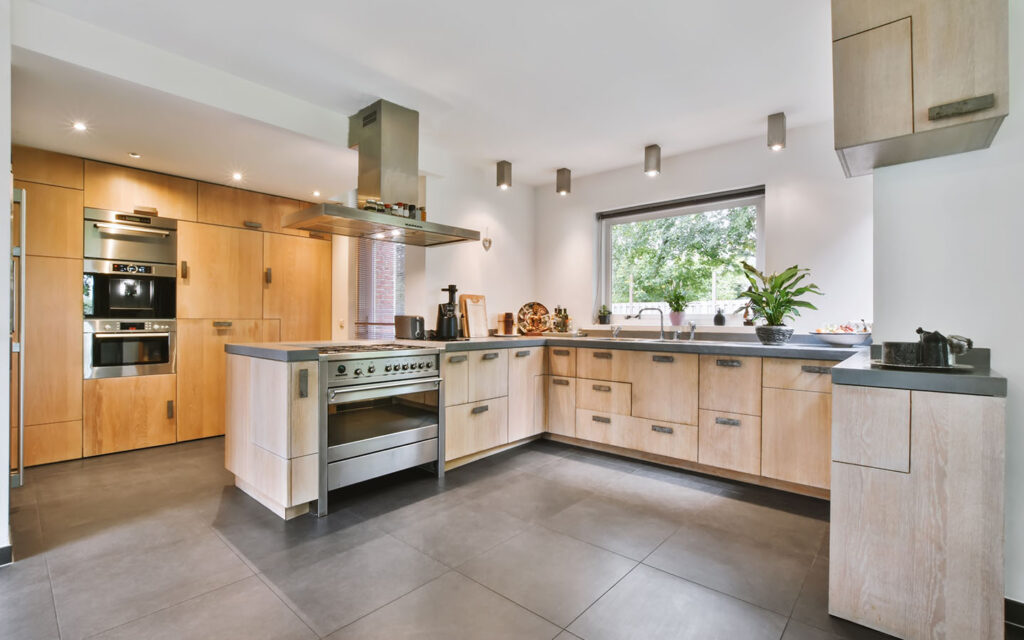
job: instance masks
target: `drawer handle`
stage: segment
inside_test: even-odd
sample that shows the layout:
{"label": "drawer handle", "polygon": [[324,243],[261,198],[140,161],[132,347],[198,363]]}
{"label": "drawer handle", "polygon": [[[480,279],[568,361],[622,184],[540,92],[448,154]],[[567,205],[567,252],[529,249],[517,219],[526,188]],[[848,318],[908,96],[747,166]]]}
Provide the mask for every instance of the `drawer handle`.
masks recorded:
{"label": "drawer handle", "polygon": [[720,425],[733,426],[741,426],[741,420],[731,418],[715,417],[715,423]]}
{"label": "drawer handle", "polygon": [[936,106],[930,107],[928,111],[928,117],[929,121],[933,121],[972,113],[988,109],[995,106],[995,98],[994,94],[989,94],[956,101]]}
{"label": "drawer handle", "polygon": [[609,392],[613,389],[608,385],[598,385],[596,384],[591,386],[594,391],[605,392]]}
{"label": "drawer handle", "polygon": [[552,354],[558,356],[569,356],[571,352],[567,349],[554,349],[553,351],[552,349]]}
{"label": "drawer handle", "polygon": [[655,355],[651,357],[654,362],[665,363],[670,363],[674,362],[674,356],[659,355]]}
{"label": "drawer handle", "polygon": [[218,328],[227,328],[232,326],[234,324],[230,321],[213,321],[213,327]]}
{"label": "drawer handle", "polygon": [[166,415],[167,419],[174,419],[174,400],[168,400],[166,404]]}
{"label": "drawer handle", "polygon": [[716,365],[722,367],[741,367],[743,363],[739,360],[733,359],[716,359]]}
{"label": "drawer handle", "polygon": [[824,366],[810,365],[802,365],[801,369],[804,372],[818,374],[829,374],[831,371],[831,367]]}
{"label": "drawer handle", "polygon": [[182,260],[180,270],[182,279],[188,279],[188,263],[186,260]]}
{"label": "drawer handle", "polygon": [[464,362],[467,360],[467,356],[463,355],[453,356],[449,357],[448,361],[453,364],[458,363]]}
{"label": "drawer handle", "polygon": [[651,426],[652,431],[660,433],[670,434],[674,433],[674,429],[672,427],[668,427],[656,425]]}
{"label": "drawer handle", "polygon": [[500,356],[499,355],[498,353],[485,353],[487,354],[483,354],[482,359],[485,360],[491,360],[496,359]]}
{"label": "drawer handle", "polygon": [[519,351],[515,353],[515,357],[520,358],[529,356],[531,352],[529,351]]}
{"label": "drawer handle", "polygon": [[483,405],[481,406],[475,407],[471,410],[471,414],[479,414],[489,411],[489,405]]}
{"label": "drawer handle", "polygon": [[309,373],[308,369],[301,369],[299,372],[299,398],[308,398],[309,394]]}
{"label": "drawer handle", "polygon": [[611,359],[613,355],[609,352],[597,352],[593,353],[593,358],[604,359]]}
{"label": "drawer handle", "polygon": [[609,424],[611,423],[611,419],[607,417],[599,416],[594,415],[596,416],[592,416],[592,420],[595,422]]}
{"label": "drawer handle", "polygon": [[268,266],[265,271],[265,281],[268,285],[272,283],[272,269]]}
{"label": "drawer handle", "polygon": [[309,232],[309,237],[313,239],[326,240],[330,239],[325,234],[317,232]]}
{"label": "drawer handle", "polygon": [[262,223],[255,221],[247,220],[243,222],[245,227],[253,229],[262,229]]}
{"label": "drawer handle", "polygon": [[568,380],[562,379],[553,379],[551,384],[563,386],[567,386],[570,384]]}

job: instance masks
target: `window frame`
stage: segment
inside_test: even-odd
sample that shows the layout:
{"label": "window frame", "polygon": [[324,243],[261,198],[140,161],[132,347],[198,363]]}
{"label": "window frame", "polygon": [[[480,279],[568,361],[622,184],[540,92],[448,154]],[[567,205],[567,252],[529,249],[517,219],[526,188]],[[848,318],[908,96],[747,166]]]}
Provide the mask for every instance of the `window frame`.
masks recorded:
{"label": "window frame", "polygon": [[[611,231],[614,225],[664,218],[698,214],[707,212],[746,206],[755,206],[757,210],[755,221],[756,246],[755,255],[755,266],[762,271],[765,264],[765,196],[763,192],[755,195],[701,202],[697,204],[643,211],[644,207],[636,213],[617,214],[603,217],[598,213],[598,291],[592,315],[596,319],[598,310],[603,304],[611,308],[612,288]],[[709,324],[714,314],[688,314],[686,319]],[[647,316],[627,323],[639,326],[653,326],[654,316]]]}

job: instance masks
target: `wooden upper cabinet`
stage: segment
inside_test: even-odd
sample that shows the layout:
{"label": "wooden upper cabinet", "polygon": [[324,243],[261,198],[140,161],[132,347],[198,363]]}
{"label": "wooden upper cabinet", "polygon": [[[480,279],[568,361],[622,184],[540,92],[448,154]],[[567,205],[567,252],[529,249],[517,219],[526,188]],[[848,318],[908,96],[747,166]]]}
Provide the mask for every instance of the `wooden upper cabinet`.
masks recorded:
{"label": "wooden upper cabinet", "polygon": [[173,443],[175,439],[176,387],[174,374],[86,380],[83,386],[83,409],[84,413],[83,436],[83,451],[85,456],[90,456]]}
{"label": "wooden upper cabinet", "polygon": [[833,63],[835,148],[845,148],[914,133],[914,107],[912,61],[911,21],[909,17],[833,42]]}
{"label": "wooden upper cabinet", "polygon": [[332,281],[331,264],[331,242],[271,233],[264,233],[263,238],[264,243],[263,304],[263,317],[281,319],[281,341],[328,340],[331,336],[331,285]]}
{"label": "wooden upper cabinet", "polygon": [[189,179],[87,160],[84,169],[84,207],[132,212],[136,207],[155,207],[160,217],[194,221],[197,219],[197,182]]}
{"label": "wooden upper cabinet", "polygon": [[200,182],[198,186],[198,221],[214,224],[241,227],[308,237],[307,231],[286,229],[281,226],[281,219],[283,215],[309,207],[310,203],[214,184]]}
{"label": "wooden upper cabinet", "polygon": [[263,313],[262,267],[263,263],[263,234],[257,231],[184,222],[178,224],[178,256],[179,262],[177,296],[178,318],[239,318],[260,319]]}
{"label": "wooden upper cabinet", "polygon": [[[26,245],[25,254],[30,255],[80,259],[83,255],[83,192],[80,190],[16,180],[14,184],[15,188],[25,189],[26,195]],[[20,238],[12,237],[12,243],[16,246]]]}
{"label": "wooden upper cabinet", "polygon": [[13,173],[16,180],[56,186],[79,190],[83,190],[83,172],[84,162],[81,158],[24,146],[14,145],[11,150],[12,166]]}

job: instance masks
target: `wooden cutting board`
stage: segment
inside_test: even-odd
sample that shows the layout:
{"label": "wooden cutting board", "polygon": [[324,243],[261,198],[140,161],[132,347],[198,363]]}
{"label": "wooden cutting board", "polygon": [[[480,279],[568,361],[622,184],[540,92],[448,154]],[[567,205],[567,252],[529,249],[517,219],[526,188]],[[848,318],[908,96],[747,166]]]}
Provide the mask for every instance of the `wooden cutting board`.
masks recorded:
{"label": "wooden cutting board", "polygon": [[485,302],[485,296],[468,294],[463,294],[459,296],[460,309],[466,325],[466,329],[467,337],[473,338],[486,337],[489,335],[488,331],[487,316]]}

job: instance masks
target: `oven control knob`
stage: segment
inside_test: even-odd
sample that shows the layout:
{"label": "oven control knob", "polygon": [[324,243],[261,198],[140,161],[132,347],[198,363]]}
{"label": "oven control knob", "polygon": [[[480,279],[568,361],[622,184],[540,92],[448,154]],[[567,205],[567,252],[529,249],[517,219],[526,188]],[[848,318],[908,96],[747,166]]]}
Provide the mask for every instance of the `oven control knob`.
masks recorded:
{"label": "oven control knob", "polygon": [[371,374],[375,373],[376,370],[374,366],[369,366],[366,373]]}
{"label": "oven control knob", "polygon": [[346,373],[346,369],[345,365],[338,365],[337,370],[338,374],[344,374]]}
{"label": "oven control knob", "polygon": [[353,374],[357,376],[362,375],[362,371],[360,368],[356,368]]}
{"label": "oven control knob", "polygon": [[407,370],[409,369],[409,365],[407,364],[403,364],[402,367],[403,370]]}
{"label": "oven control knob", "polygon": [[433,368],[432,367],[432,362],[427,362],[426,364],[426,368],[429,369]]}
{"label": "oven control knob", "polygon": [[423,365],[425,364],[421,362],[416,366],[420,369],[423,369],[425,365]]}
{"label": "oven control knob", "polygon": [[385,372],[389,372],[392,370],[392,366],[390,365],[386,365],[385,368]]}

